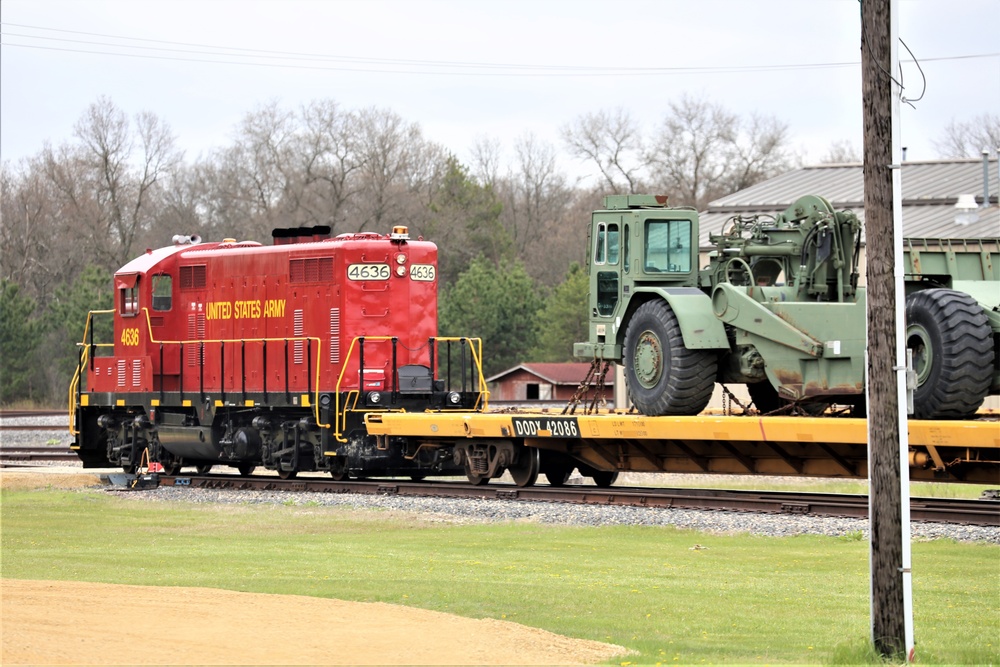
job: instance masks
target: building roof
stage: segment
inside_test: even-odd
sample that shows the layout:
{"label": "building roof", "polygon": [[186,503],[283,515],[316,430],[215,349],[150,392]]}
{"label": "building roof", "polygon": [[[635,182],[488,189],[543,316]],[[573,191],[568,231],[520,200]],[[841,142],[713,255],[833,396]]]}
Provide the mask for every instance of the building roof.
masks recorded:
{"label": "building roof", "polygon": [[[960,238],[993,237],[1000,235],[1000,209],[997,205],[1000,184],[997,159],[988,160],[990,207],[973,211],[979,219],[967,224],[957,224],[955,205],[960,194],[972,194],[980,205],[983,200],[983,159],[957,159],[925,162],[903,162],[902,183],[903,236],[910,238]],[[851,209],[864,221],[863,165],[859,163],[810,166],[791,171],[711,202],[705,212],[700,215],[700,247],[709,247],[708,235],[721,233],[731,217],[738,214],[768,213],[775,214],[782,212],[800,196],[814,194],[824,196],[837,210]]]}
{"label": "building roof", "polygon": [[[587,362],[568,362],[564,363],[526,363],[506,370],[486,379],[487,382],[496,382],[515,372],[523,370],[540,378],[554,385],[578,385],[586,379],[591,364]],[[613,383],[613,374],[609,373],[605,380],[605,385],[610,387]]]}

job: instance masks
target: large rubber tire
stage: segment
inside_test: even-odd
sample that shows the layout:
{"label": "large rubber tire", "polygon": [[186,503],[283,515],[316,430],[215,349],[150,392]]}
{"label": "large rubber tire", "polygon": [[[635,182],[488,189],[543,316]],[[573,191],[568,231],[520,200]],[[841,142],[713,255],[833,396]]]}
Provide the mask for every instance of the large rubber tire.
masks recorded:
{"label": "large rubber tire", "polygon": [[914,393],[914,417],[920,419],[966,418],[974,415],[987,395],[991,386],[994,360],[992,332],[982,307],[968,294],[947,289],[929,289],[911,293],[906,300],[906,345],[913,353],[913,365],[917,375],[917,387]]}
{"label": "large rubber tire", "polygon": [[640,412],[648,416],[669,415],[697,415],[706,407],[711,398],[717,371],[718,358],[716,352],[711,350],[689,349],[685,348],[677,318],[665,301],[653,300],[641,305],[630,319],[626,328],[624,358],[626,383],[633,403]]}

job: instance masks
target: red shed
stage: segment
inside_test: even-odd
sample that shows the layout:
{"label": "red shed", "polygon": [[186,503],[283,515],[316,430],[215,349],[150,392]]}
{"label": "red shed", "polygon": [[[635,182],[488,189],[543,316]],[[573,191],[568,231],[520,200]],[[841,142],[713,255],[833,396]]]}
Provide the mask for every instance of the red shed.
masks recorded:
{"label": "red shed", "polygon": [[[590,363],[526,363],[507,370],[486,379],[491,388],[491,401],[568,401],[586,377],[590,368]],[[606,391],[610,393],[613,389],[613,375],[609,373],[605,381]]]}

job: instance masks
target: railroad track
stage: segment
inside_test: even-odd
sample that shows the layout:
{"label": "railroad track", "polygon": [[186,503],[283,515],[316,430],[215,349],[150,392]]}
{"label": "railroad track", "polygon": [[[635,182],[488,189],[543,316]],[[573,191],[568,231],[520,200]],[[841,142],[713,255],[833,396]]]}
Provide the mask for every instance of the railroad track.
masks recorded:
{"label": "railroad track", "polygon": [[28,418],[60,416],[68,416],[67,410],[0,410],[0,419]]}
{"label": "railroad track", "polygon": [[[478,486],[455,482],[409,482],[389,480],[356,480],[340,482],[319,478],[301,478],[282,480],[271,477],[245,477],[230,475],[184,476],[159,476],[160,485],[213,489],[254,490],[275,490],[295,492],[376,494],[424,497],[440,497],[537,502],[612,505],[654,508],[693,509],[837,517],[868,518],[868,496],[862,495],[633,487],[610,488],[586,487],[521,487],[497,484]],[[1000,527],[1000,501],[988,500],[912,498],[910,507],[911,521],[949,523]]]}
{"label": "railroad track", "polygon": [[64,461],[69,462],[79,462],[79,457],[74,451],[56,446],[19,447],[0,448],[0,464],[4,465],[45,461],[54,462]]}

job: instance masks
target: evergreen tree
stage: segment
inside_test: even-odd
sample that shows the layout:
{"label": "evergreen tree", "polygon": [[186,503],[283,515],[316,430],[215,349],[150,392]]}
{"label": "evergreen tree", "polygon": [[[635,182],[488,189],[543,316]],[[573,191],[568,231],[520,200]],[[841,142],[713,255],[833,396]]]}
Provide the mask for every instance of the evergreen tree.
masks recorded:
{"label": "evergreen tree", "polygon": [[526,355],[536,344],[535,316],[541,306],[542,301],[532,280],[521,263],[504,261],[497,265],[480,254],[454,284],[445,290],[441,298],[439,326],[442,335],[476,337],[483,339],[483,372],[489,376],[528,360]]}
{"label": "evergreen tree", "polygon": [[573,343],[588,341],[588,319],[587,315],[589,286],[588,274],[579,264],[574,262],[567,273],[565,280],[557,286],[546,300],[544,306],[538,313],[536,320],[536,328],[537,344],[530,354],[531,361],[546,362],[567,362],[576,360],[573,356]]}
{"label": "evergreen tree", "polygon": [[[79,361],[79,344],[83,341],[88,312],[92,310],[108,310],[113,308],[112,274],[105,269],[92,265],[87,267],[74,282],[58,286],[45,316],[47,334],[44,346],[45,355],[49,360],[51,392],[56,397],[63,396]],[[109,314],[96,314],[92,322],[94,343],[113,343],[113,317]]]}
{"label": "evergreen tree", "polygon": [[512,258],[513,243],[509,234],[500,221],[502,206],[491,187],[479,185],[470,175],[467,169],[455,157],[449,157],[442,182],[430,205],[430,221],[426,229],[427,237],[439,245],[439,282],[444,285],[453,284],[476,256],[481,255],[495,264]]}
{"label": "evergreen tree", "polygon": [[33,317],[36,306],[34,300],[20,294],[20,286],[5,279],[0,282],[0,370],[0,404],[7,404],[16,400],[34,398],[35,393],[32,380],[36,366],[36,352],[39,342],[40,323]]}

